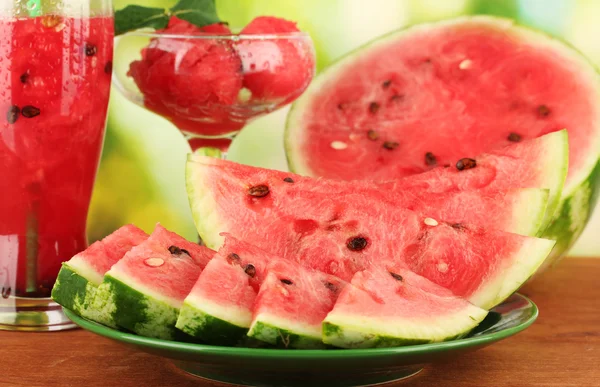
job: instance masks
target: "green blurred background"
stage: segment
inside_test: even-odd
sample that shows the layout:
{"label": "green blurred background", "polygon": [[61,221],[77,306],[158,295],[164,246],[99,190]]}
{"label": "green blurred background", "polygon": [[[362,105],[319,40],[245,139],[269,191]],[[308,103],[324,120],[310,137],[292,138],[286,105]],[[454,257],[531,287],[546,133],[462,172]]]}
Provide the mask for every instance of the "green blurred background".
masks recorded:
{"label": "green blurred background", "polygon": [[[319,70],[348,51],[380,35],[413,23],[467,14],[491,14],[511,17],[526,25],[536,27],[567,40],[600,66],[600,0],[296,0],[216,0],[219,16],[234,26],[243,26],[257,15],[274,15],[297,21],[300,28],[310,33],[316,45]],[[91,205],[88,230],[90,241],[99,239],[126,223],[134,223],[149,232],[157,222],[191,240],[195,240],[196,234],[189,209],[184,182],[184,164],[189,148],[180,133],[167,121],[129,102],[115,90],[112,91],[107,132],[103,155]],[[288,108],[284,109],[252,122],[236,139],[230,148],[229,158],[247,164],[282,169],[286,168],[282,142],[283,127]],[[595,236],[600,225],[600,211],[597,210],[585,233],[571,251],[571,255],[586,256],[600,256],[600,239]],[[175,0],[114,0],[115,10],[130,4],[153,6],[171,6]]]}

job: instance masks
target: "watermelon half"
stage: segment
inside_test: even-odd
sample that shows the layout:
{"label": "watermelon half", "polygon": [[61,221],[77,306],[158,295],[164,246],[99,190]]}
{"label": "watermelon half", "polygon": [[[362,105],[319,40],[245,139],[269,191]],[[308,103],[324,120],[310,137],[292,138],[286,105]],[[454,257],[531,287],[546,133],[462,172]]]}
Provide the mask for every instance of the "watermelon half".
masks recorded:
{"label": "watermelon half", "polygon": [[356,272],[368,269],[372,264],[388,259],[408,265],[419,274],[425,275],[432,281],[447,287],[459,295],[487,309],[504,300],[532,275],[545,259],[554,245],[553,241],[483,228],[479,226],[433,218],[382,200],[378,192],[370,194],[355,188],[355,182],[338,183],[335,191],[319,187],[328,184],[326,179],[305,179],[303,184],[296,186],[293,179],[282,178],[281,172],[244,166],[230,162],[197,156],[187,163],[187,184],[192,212],[199,233],[208,246],[218,249],[222,242],[221,232],[226,232],[241,240],[246,240],[271,253],[288,259],[301,261],[302,265],[350,281]]}
{"label": "watermelon half", "polygon": [[[99,318],[96,314],[97,310],[91,307],[98,287],[102,282],[105,273],[132,248],[146,240],[149,236],[145,232],[133,225],[125,225],[104,238],[91,244],[87,249],[74,256],[68,261],[63,263],[57,279],[52,290],[52,299],[59,304],[71,310],[79,315],[93,320]],[[107,325],[115,326],[109,323]]]}
{"label": "watermelon half", "polygon": [[323,323],[323,341],[339,347],[354,348],[392,347],[406,345],[445,341],[460,337],[472,330],[485,318],[488,312],[473,305],[449,291],[408,270],[392,265],[381,265],[357,273],[352,280],[351,284],[342,291],[333,309],[327,316]]}
{"label": "watermelon half", "polygon": [[184,300],[192,288],[202,270],[214,255],[212,250],[189,241],[157,224],[154,231],[147,240],[133,248],[106,273],[102,283],[99,287],[92,305],[101,317],[96,321],[108,325],[115,325],[129,330],[143,336],[165,339],[172,339],[176,337],[175,323]]}
{"label": "watermelon half", "polygon": [[[585,227],[596,201],[600,176],[600,78],[592,65],[574,49],[544,34],[515,24],[511,20],[487,16],[472,16],[417,25],[386,35],[350,53],[323,71],[293,105],[286,124],[285,145],[290,169],[298,174],[352,180],[368,179],[382,180],[420,174],[438,165],[455,165],[460,159],[473,157],[509,144],[565,129],[569,135],[569,172],[556,209],[551,206],[548,220],[552,221],[544,236],[558,240],[548,265],[569,248]],[[563,152],[558,149],[546,155],[546,163],[526,166],[543,168]],[[523,187],[523,181],[503,181],[502,188]]]}

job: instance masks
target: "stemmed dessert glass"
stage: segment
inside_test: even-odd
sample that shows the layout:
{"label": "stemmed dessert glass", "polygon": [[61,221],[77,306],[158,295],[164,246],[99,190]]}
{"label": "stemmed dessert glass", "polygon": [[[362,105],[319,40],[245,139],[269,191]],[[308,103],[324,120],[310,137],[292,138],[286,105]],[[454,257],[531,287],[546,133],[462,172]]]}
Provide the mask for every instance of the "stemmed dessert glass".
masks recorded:
{"label": "stemmed dessert glass", "polygon": [[290,103],[300,96],[313,78],[315,71],[315,53],[313,43],[309,35],[303,32],[260,34],[210,33],[178,34],[145,30],[138,30],[118,36],[115,40],[115,63],[113,81],[119,91],[133,102],[169,120],[181,131],[188,141],[192,150],[202,147],[218,148],[225,153],[235,135],[251,120],[276,110]]}
{"label": "stemmed dessert glass", "polygon": [[62,314],[62,308],[51,300],[51,292],[62,263],[87,247],[86,219],[103,143],[112,72],[114,24],[110,0],[1,0],[0,5],[0,305],[0,330],[44,331],[68,329],[76,326]]}

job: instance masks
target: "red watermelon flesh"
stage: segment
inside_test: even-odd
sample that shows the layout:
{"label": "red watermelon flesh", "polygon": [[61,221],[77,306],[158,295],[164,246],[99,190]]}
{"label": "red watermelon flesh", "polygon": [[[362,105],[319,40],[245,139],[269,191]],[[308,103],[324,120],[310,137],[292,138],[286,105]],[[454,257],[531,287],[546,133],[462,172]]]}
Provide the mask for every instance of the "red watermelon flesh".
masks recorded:
{"label": "red watermelon flesh", "polygon": [[[526,280],[545,259],[553,245],[552,241],[483,228],[466,223],[456,224],[428,217],[410,210],[379,201],[378,196],[351,189],[354,183],[347,183],[349,187],[339,193],[311,187],[307,181],[306,186],[287,190],[272,189],[265,170],[261,180],[247,181],[248,174],[238,175],[213,161],[202,164],[196,160],[188,163],[188,190],[195,221],[200,234],[207,244],[218,248],[221,242],[218,233],[227,232],[242,240],[248,240],[271,253],[291,259],[301,260],[303,265],[349,281],[356,272],[369,268],[373,264],[387,259],[405,263],[421,273],[429,275],[431,280],[445,286],[483,307],[491,307],[510,295]],[[323,179],[314,179],[311,186],[318,187]]]}
{"label": "red watermelon flesh", "polygon": [[96,285],[100,284],[105,273],[129,251],[133,247],[140,244],[148,238],[148,234],[134,225],[129,224],[121,227],[101,240],[95,242],[82,252],[76,255],[68,261],[68,265],[72,268],[79,269],[87,274],[86,277]]}
{"label": "red watermelon flesh", "polygon": [[191,242],[158,224],[157,224],[154,231],[146,241],[132,249],[106,273],[122,281],[134,289],[147,290],[163,299],[171,300],[176,304],[181,304],[195,283],[201,271],[212,258],[215,252],[205,247]]}
{"label": "red watermelon flesh", "polygon": [[298,100],[290,113],[286,136],[286,145],[292,169],[301,174],[348,179],[386,179],[411,175],[429,170],[432,165],[454,164],[459,159],[473,156],[522,140],[534,138],[565,128],[569,130],[570,171],[566,186],[579,183],[579,171],[590,169],[597,161],[597,149],[600,130],[599,78],[593,67],[575,51],[544,35],[515,25],[510,20],[482,17],[473,17],[412,27],[384,37],[349,55],[324,71]]}
{"label": "red watermelon flesh", "polygon": [[268,35],[279,34],[278,39],[244,39],[235,46],[241,59],[244,72],[244,86],[252,92],[252,98],[260,100],[292,100],[299,96],[301,92],[305,90],[312,78],[315,65],[312,47],[305,41],[303,36],[295,33],[301,33],[295,23],[284,19],[266,16],[262,16],[254,19],[241,31],[239,35],[250,35],[263,34]]}
{"label": "red watermelon flesh", "polygon": [[477,326],[488,315],[486,311],[473,305],[449,291],[406,269],[392,264],[381,264],[357,273],[353,278],[351,284],[345,287],[339,296],[332,310],[323,322],[323,341],[340,347],[357,348],[388,347],[449,340],[462,335]]}

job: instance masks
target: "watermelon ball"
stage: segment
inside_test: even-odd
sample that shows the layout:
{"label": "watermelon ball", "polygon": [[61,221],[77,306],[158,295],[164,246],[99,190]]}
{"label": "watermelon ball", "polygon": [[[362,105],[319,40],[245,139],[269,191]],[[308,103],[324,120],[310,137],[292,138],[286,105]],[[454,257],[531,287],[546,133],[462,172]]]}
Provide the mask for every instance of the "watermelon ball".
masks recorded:
{"label": "watermelon ball", "polygon": [[[209,105],[231,105],[237,100],[237,96],[242,87],[241,61],[228,40],[160,37],[152,39],[149,45],[142,50],[142,59],[131,63],[128,75],[132,77],[140,90],[144,95],[145,105],[165,116],[192,118],[199,115],[206,115],[208,111],[205,107]],[[223,24],[214,24],[200,28],[186,21],[172,17],[167,27],[157,32],[180,35],[219,34],[230,34],[229,28]]]}
{"label": "watermelon ball", "polygon": [[[244,78],[244,86],[252,92],[253,98],[268,101],[284,99],[291,100],[298,96],[308,85],[313,76],[314,66],[314,58],[311,47],[302,39],[294,38],[287,39],[283,37],[279,39],[251,40],[243,40],[236,47],[243,64]],[[266,34],[281,34],[299,32],[296,23],[283,19],[274,17],[262,16],[254,19],[241,31],[239,35]]]}

